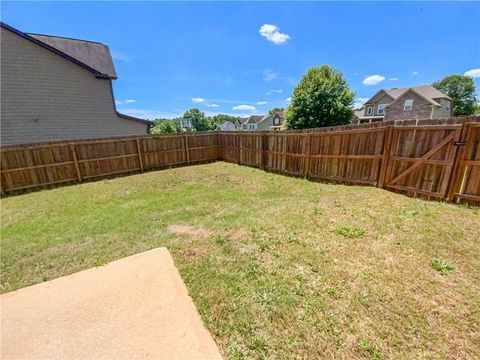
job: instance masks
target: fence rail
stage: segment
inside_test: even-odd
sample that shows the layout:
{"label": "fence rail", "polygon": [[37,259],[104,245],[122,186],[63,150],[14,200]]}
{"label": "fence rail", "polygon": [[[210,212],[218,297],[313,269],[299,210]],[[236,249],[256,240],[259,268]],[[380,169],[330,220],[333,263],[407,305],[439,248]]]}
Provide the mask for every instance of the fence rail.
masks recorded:
{"label": "fence rail", "polygon": [[209,132],[83,140],[9,146],[1,148],[1,194],[64,183],[72,183],[114,175],[220,160],[256,167],[266,171],[318,180],[352,184],[375,186],[412,196],[459,201],[480,205],[480,116],[440,120],[422,120],[392,121],[369,124],[340,126],[303,131],[267,132]]}

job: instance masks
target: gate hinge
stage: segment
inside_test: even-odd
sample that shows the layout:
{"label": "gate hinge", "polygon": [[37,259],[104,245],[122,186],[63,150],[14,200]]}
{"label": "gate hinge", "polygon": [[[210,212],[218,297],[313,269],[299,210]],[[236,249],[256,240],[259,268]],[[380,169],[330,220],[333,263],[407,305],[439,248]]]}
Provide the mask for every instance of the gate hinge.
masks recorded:
{"label": "gate hinge", "polygon": [[457,146],[466,146],[467,143],[465,142],[454,142],[454,145]]}

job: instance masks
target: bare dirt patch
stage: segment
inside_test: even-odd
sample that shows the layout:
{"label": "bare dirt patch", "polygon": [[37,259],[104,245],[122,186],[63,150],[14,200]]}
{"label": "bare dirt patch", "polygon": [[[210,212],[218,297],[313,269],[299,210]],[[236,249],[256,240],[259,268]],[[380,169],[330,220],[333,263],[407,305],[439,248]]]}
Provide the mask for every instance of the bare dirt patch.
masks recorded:
{"label": "bare dirt patch", "polygon": [[190,227],[192,226],[173,224],[175,225],[171,225],[166,229],[170,232],[174,233],[178,235],[184,235],[192,237],[199,239],[205,239],[212,235],[212,232],[206,229],[199,227]]}
{"label": "bare dirt patch", "polygon": [[202,248],[195,247],[193,248],[188,248],[181,252],[182,256],[183,256],[189,259],[196,260],[203,258],[206,253],[206,249]]}

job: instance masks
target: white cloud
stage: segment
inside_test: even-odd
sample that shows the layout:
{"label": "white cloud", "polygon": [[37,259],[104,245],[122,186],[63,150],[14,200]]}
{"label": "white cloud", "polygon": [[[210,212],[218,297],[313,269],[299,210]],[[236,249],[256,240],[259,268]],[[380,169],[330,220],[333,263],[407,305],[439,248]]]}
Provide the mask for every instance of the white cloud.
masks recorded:
{"label": "white cloud", "polygon": [[196,97],[191,99],[193,103],[201,103],[205,101],[205,99],[204,98]]}
{"label": "white cloud", "polygon": [[131,61],[131,58],[127,55],[121,52],[115,51],[111,51],[112,58],[115,60],[119,61],[123,61],[127,62]]}
{"label": "white cloud", "polygon": [[183,114],[180,112],[165,112],[161,110],[149,109],[135,109],[129,108],[131,109],[121,109],[120,111],[121,113],[143,119],[147,119],[152,120],[160,118],[175,118],[180,116]]}
{"label": "white cloud", "polygon": [[472,69],[465,72],[464,75],[464,76],[468,76],[474,78],[480,78],[480,68],[475,68],[477,69]]}
{"label": "white cloud", "polygon": [[122,105],[122,102],[117,100],[115,100],[115,104],[118,105]]}
{"label": "white cloud", "polygon": [[367,86],[374,85],[375,85],[385,80],[385,77],[381,75],[377,74],[375,75],[368,76],[363,80],[363,84]]}
{"label": "white cloud", "polygon": [[129,99],[125,100],[125,103],[136,103],[137,101],[133,99]]}
{"label": "white cloud", "polygon": [[232,108],[234,110],[255,110],[257,109],[253,106],[249,105],[237,105]]}
{"label": "white cloud", "polygon": [[285,101],[290,102],[291,102],[292,98],[293,97],[289,97],[285,99]]}
{"label": "white cloud", "polygon": [[267,40],[272,42],[278,45],[286,42],[291,38],[289,35],[285,33],[281,33],[276,25],[269,24],[265,24],[260,27],[259,31],[260,35],[266,38]]}
{"label": "white cloud", "polygon": [[255,104],[258,105],[265,105],[268,103],[265,101],[259,101]]}
{"label": "white cloud", "polygon": [[207,107],[218,107],[221,105],[215,104],[207,104]]}
{"label": "white cloud", "polygon": [[266,94],[266,95],[270,95],[274,93],[281,93],[284,91],[281,89],[273,89],[269,91]]}
{"label": "white cloud", "polygon": [[416,71],[414,71],[410,74],[416,76],[416,75],[420,74]]}
{"label": "white cloud", "polygon": [[269,69],[262,71],[263,79],[268,82],[273,80],[278,79],[278,74],[274,71],[270,69]]}
{"label": "white cloud", "polygon": [[364,104],[369,98],[364,97],[360,97],[360,98],[355,99],[354,104],[354,108],[357,109],[361,108]]}
{"label": "white cloud", "polygon": [[388,79],[390,81],[397,81],[400,79],[397,77],[393,77]]}

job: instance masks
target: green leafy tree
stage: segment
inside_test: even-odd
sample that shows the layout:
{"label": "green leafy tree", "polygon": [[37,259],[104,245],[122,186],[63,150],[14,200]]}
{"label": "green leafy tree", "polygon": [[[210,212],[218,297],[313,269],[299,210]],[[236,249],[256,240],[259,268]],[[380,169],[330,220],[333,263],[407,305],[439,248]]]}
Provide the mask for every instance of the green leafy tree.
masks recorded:
{"label": "green leafy tree", "polygon": [[203,112],[202,112],[197,108],[192,108],[184,113],[183,118],[191,120],[193,129],[196,131],[206,131],[211,130],[211,124],[209,118],[207,118]]}
{"label": "green leafy tree", "polygon": [[228,121],[232,123],[235,123],[236,119],[236,117],[226,114],[217,114],[209,118],[212,120],[210,120],[213,127],[214,128],[215,128],[217,124],[224,123],[222,122]]}
{"label": "green leafy tree", "polygon": [[475,85],[473,80],[471,77],[459,75],[451,75],[444,78],[443,80],[433,83],[434,87],[446,94],[453,100],[453,116],[465,116],[474,114],[477,106],[476,91]]}
{"label": "green leafy tree", "polygon": [[152,134],[173,133],[179,132],[180,130],[178,119],[156,119],[154,122],[154,126],[150,129],[150,133]]}
{"label": "green leafy tree", "polygon": [[353,116],[353,110],[352,110],[355,93],[350,90],[348,85],[341,72],[325,64],[320,67],[312,68],[308,70],[299,84],[295,87],[291,102],[287,110],[285,120],[287,129],[299,129],[320,127],[349,124]]}
{"label": "green leafy tree", "polygon": [[275,108],[270,109],[268,113],[270,115],[272,115],[276,113],[277,112],[282,112],[286,110],[283,108],[277,107],[273,107]]}

